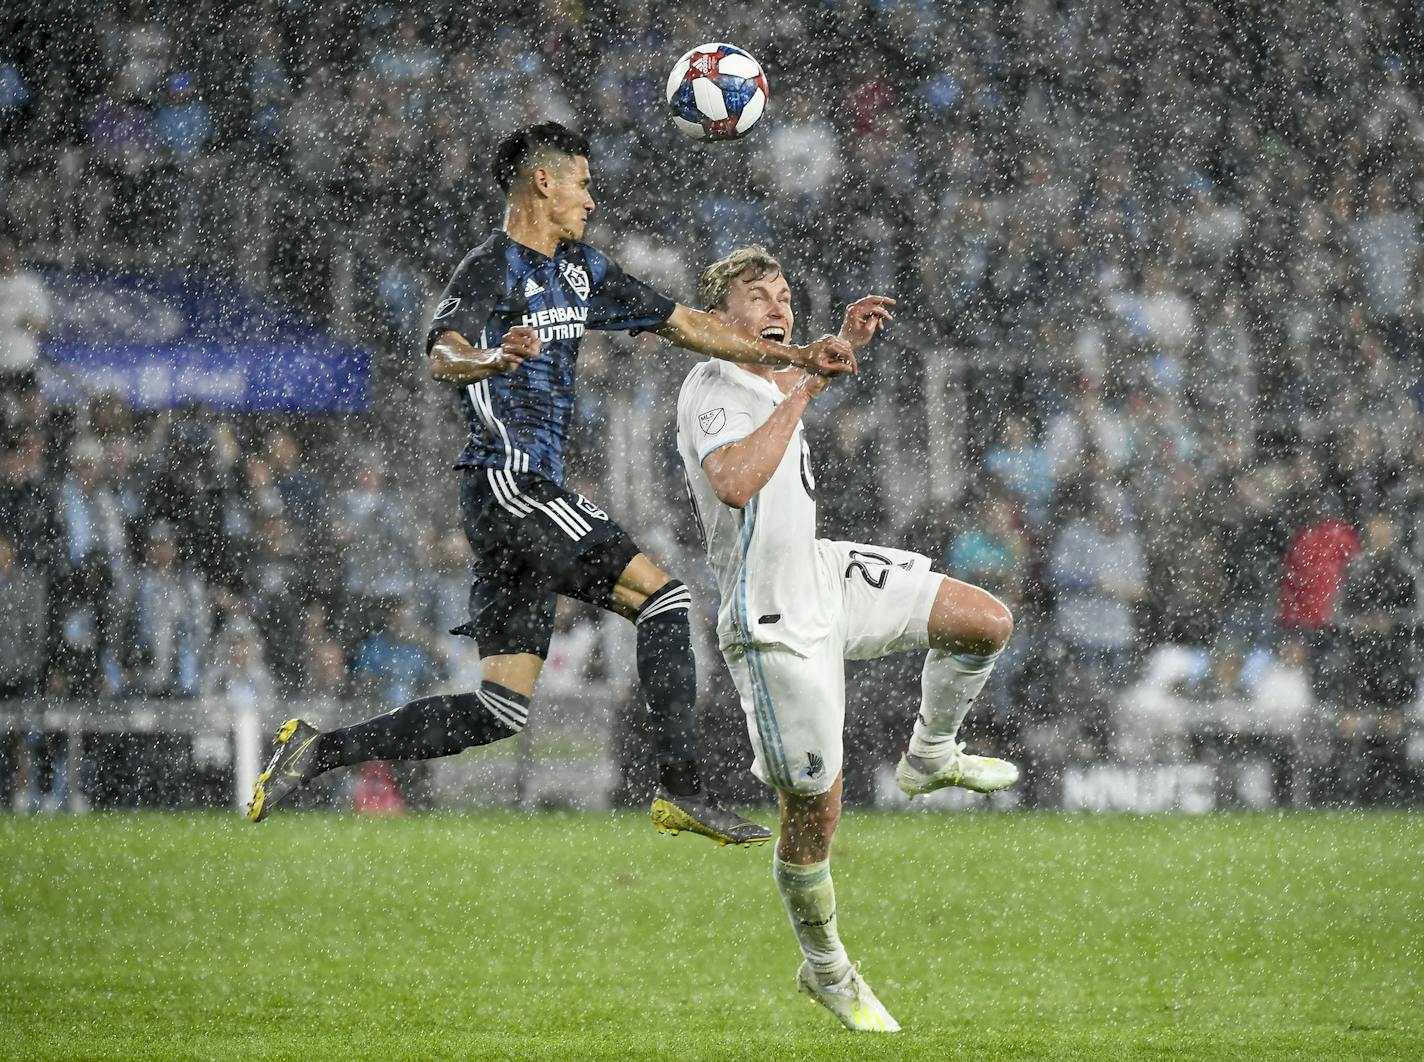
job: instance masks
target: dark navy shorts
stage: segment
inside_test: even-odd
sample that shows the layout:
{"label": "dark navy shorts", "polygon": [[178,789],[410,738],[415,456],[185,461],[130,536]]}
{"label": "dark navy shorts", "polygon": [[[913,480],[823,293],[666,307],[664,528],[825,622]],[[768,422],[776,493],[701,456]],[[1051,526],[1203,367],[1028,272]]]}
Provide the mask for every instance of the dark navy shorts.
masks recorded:
{"label": "dark navy shorts", "polygon": [[521,653],[546,657],[554,624],[556,594],[606,608],[619,575],[640,552],[624,530],[590,500],[537,475],[476,467],[462,471],[461,505],[464,528],[474,554],[469,604],[470,622],[452,632],[476,638],[481,657]]}

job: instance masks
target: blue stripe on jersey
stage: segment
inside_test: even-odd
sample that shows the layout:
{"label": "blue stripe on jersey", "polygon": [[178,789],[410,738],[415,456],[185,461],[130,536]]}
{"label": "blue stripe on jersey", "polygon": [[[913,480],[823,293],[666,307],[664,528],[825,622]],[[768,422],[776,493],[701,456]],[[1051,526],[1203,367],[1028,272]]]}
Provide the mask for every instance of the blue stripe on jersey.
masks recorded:
{"label": "blue stripe on jersey", "polygon": [[776,711],[758,651],[750,645],[750,625],[747,604],[747,564],[758,508],[758,499],[754,496],[742,511],[743,521],[740,538],[742,561],[735,610],[738,626],[744,639],[743,650],[752,687],[754,714],[763,748],[767,753],[766,767],[771,783],[779,788],[789,789],[794,786],[787,765],[784,743],[776,716]]}

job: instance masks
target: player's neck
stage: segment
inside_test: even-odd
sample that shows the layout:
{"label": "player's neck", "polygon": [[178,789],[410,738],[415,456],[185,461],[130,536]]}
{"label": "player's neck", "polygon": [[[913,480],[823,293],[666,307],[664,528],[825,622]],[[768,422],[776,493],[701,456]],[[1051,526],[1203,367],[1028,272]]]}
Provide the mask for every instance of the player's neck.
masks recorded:
{"label": "player's neck", "polygon": [[548,257],[552,257],[560,241],[558,231],[550,219],[522,204],[512,202],[507,206],[503,227],[508,236],[515,242],[532,249]]}

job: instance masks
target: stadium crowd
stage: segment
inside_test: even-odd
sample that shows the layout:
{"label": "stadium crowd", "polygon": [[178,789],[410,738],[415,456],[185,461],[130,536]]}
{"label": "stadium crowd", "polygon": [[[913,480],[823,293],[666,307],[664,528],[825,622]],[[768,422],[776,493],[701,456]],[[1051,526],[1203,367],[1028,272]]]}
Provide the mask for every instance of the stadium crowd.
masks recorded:
{"label": "stadium crowd", "polygon": [[[589,133],[599,207],[589,238],[638,274],[690,302],[699,265],[744,242],[762,242],[781,258],[811,330],[834,330],[838,306],[870,290],[896,295],[900,319],[853,383],[832,387],[812,423],[824,534],[917,547],[1013,606],[1019,630],[978,724],[1046,763],[1161,753],[1164,736],[1191,753],[1225,732],[1273,740],[1310,733],[1337,797],[1397,801],[1408,791],[1419,643],[1417,569],[1424,547],[1424,8],[1382,2],[1257,4],[1168,0],[1147,13],[1115,1],[788,3],[771,16],[743,4],[665,10],[631,2],[359,5],[278,0],[167,5],[133,0],[97,12],[69,0],[30,13],[0,48],[0,217],[31,262],[236,270],[311,316],[354,327],[383,363],[369,449],[353,454],[327,426],[132,412],[109,400],[62,410],[31,394],[6,394],[0,541],[6,616],[24,605],[45,636],[4,646],[5,693],[187,695],[255,682],[268,697],[370,682],[388,699],[470,671],[468,650],[442,636],[462,607],[462,549],[450,502],[389,485],[404,420],[438,420],[447,453],[457,433],[415,360],[432,303],[453,266],[499,216],[484,156],[497,131],[549,115]],[[667,432],[686,359],[651,353],[652,340],[588,340],[582,360],[578,480],[600,486],[628,474],[604,439],[628,410],[652,424],[632,495],[676,565],[690,573],[698,554]],[[693,147],[662,118],[662,79],[676,54],[705,39],[733,39],[767,65],[775,110],[745,145]],[[937,434],[955,437],[949,494],[920,489]],[[963,396],[950,419],[922,415],[931,379]]]}

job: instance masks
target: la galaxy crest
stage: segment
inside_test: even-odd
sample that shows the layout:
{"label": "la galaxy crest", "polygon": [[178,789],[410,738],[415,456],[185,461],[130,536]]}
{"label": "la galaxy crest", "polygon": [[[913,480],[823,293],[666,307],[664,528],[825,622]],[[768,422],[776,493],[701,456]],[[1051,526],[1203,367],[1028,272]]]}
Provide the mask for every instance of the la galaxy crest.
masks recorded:
{"label": "la galaxy crest", "polygon": [[577,296],[582,300],[586,301],[589,297],[591,289],[589,274],[584,267],[566,261],[561,264],[561,274]]}

